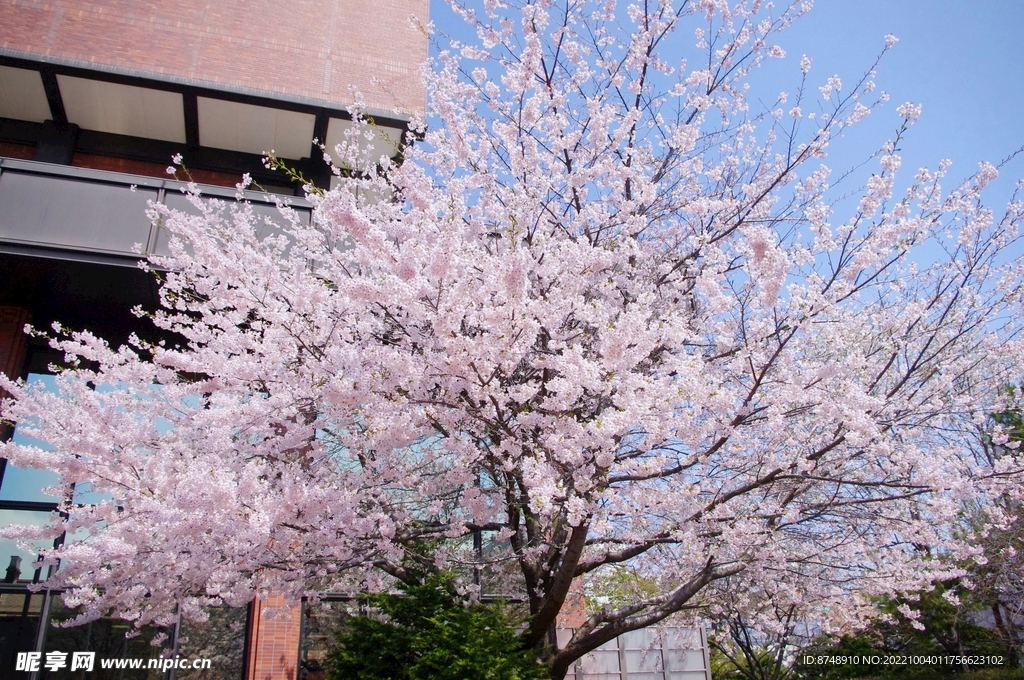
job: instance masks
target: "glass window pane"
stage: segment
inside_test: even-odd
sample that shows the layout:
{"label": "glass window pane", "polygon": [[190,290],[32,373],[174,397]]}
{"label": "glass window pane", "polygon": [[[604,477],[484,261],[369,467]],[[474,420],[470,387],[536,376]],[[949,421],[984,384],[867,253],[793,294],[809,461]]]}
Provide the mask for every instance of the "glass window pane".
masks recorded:
{"label": "glass window pane", "polygon": [[180,628],[178,653],[180,657],[193,660],[200,659],[210,659],[210,669],[177,669],[176,680],[241,680],[244,668],[244,658],[246,627],[248,620],[248,607],[239,608],[212,608],[208,610],[210,618],[206,623],[183,621]]}
{"label": "glass window pane", "polygon": [[109,500],[113,497],[110,493],[93,491],[89,482],[75,485],[72,501],[76,505],[96,505],[105,500]]}
{"label": "glass window pane", "polygon": [[0,668],[4,669],[4,677],[27,678],[28,673],[17,673],[13,670],[16,665],[16,653],[32,651],[34,648],[43,598],[43,594],[32,594],[23,592],[0,592]]}
{"label": "glass window pane", "polygon": [[126,637],[135,629],[130,623],[116,619],[104,617],[80,626],[60,627],[59,623],[73,618],[79,612],[64,605],[59,595],[55,595],[51,605],[51,623],[47,631],[45,651],[67,653],[69,662],[74,652],[96,652],[94,671],[83,675],[81,670],[70,672],[70,662],[65,668],[46,673],[44,677],[55,680],[115,680],[163,680],[166,674],[157,669],[104,669],[100,660],[143,659],[142,665],[148,665],[149,660],[161,657],[167,643],[152,645],[155,637],[170,632],[155,626],[145,626],[134,637]]}
{"label": "glass window pane", "polygon": [[[0,578],[4,578],[12,556],[21,557],[19,581],[32,581],[34,570],[31,564],[38,558],[39,550],[53,547],[53,540],[31,541],[27,543],[36,548],[28,551],[20,549],[16,540],[7,538],[0,538]],[[0,526],[5,527],[13,525],[36,526],[44,526],[48,521],[50,513],[42,512],[7,510],[0,510]]]}
{"label": "glass window pane", "polygon": [[328,658],[334,646],[334,641],[338,634],[345,618],[358,612],[359,607],[355,601],[325,601],[314,604],[304,603],[303,608],[302,635],[300,646],[299,671],[298,676],[299,680],[325,680],[327,676],[327,668]]}
{"label": "glass window pane", "polygon": [[[57,484],[58,475],[52,471],[29,468],[20,468],[8,463],[4,471],[2,483],[0,487],[0,500],[11,500],[45,502],[60,502],[57,498],[43,493],[42,489]],[[24,433],[24,428],[20,423],[16,428],[12,439],[17,444],[33,446],[47,450],[52,449],[41,441],[27,437]],[[35,373],[29,373],[28,383],[41,383],[47,392],[57,392],[54,376]]]}
{"label": "glass window pane", "polygon": [[[42,489],[57,485],[58,475],[53,471],[30,468],[23,468],[7,463],[0,489],[0,500],[24,501],[58,503],[64,499],[43,493]],[[89,483],[76,485],[72,501],[77,504],[95,504],[111,498],[110,494],[93,491]],[[16,427],[13,437],[14,442],[23,445],[33,446],[46,450],[53,450],[50,446],[43,442],[27,436],[23,424]],[[55,376],[30,372],[27,382],[41,384],[47,392],[57,393]],[[114,389],[108,386],[99,386],[98,391]]]}
{"label": "glass window pane", "polygon": [[661,649],[655,649],[640,651],[629,650],[625,652],[626,669],[628,673],[652,673],[662,671]]}
{"label": "glass window pane", "polygon": [[[28,501],[56,503],[61,501],[54,496],[43,493],[42,489],[58,484],[58,476],[55,472],[30,468],[20,468],[8,463],[4,471],[3,482],[0,486],[0,500]],[[14,440],[21,444],[26,443],[25,438],[20,437],[16,429]]]}
{"label": "glass window pane", "polygon": [[603,674],[604,673],[620,673],[618,651],[598,649],[584,656],[580,662],[585,673]]}

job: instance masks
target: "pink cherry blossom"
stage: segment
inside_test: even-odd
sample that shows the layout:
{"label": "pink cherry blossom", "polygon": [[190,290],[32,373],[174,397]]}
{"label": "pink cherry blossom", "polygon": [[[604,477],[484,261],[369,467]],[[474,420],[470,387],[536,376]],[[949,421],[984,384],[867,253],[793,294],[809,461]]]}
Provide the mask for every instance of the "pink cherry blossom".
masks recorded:
{"label": "pink cherry blossom", "polygon": [[[221,602],[235,605],[274,591],[294,600],[315,592],[387,587],[419,538],[439,539],[444,548],[428,558],[450,569],[471,563],[521,592],[532,615],[522,635],[560,679],[573,660],[616,636],[698,606],[714,608],[714,590],[728,583],[738,605],[757,609],[760,594],[814,604],[825,628],[857,620],[873,595],[920,588],[950,571],[942,555],[970,550],[971,537],[953,531],[964,497],[983,504],[1019,481],[1019,451],[986,466],[965,454],[979,416],[999,407],[1003,386],[1019,377],[1022,323],[1021,202],[994,214],[978,200],[994,167],[951,191],[941,188],[945,168],[897,181],[899,137],[890,141],[856,201],[838,202],[820,160],[846,127],[864,117],[869,83],[843,88],[834,76],[812,126],[758,115],[743,86],[802,7],[767,10],[757,3],[663,3],[615,15],[615,3],[489,3],[482,14],[462,13],[484,38],[478,47],[442,52],[427,74],[431,111],[400,165],[351,157],[366,172],[339,177],[337,188],[318,197],[311,225],[283,206],[273,237],[245,203],[228,207],[193,195],[197,215],[153,205],[153,215],[171,232],[170,255],[149,262],[166,273],[155,322],[167,342],[113,347],[85,331],[52,335],[72,366],[58,375],[59,395],[3,378],[3,414],[53,450],[4,443],[0,453],[18,465],[56,470],[63,490],[84,482],[110,499],[90,507],[65,503],[46,528],[7,528],[6,536],[71,538],[45,558],[62,566],[49,581],[93,617],[111,611],[140,625]],[[574,579],[594,583],[621,565],[643,574],[657,589],[595,611],[562,651],[544,645]],[[677,70],[668,45],[695,33],[705,61]],[[482,557],[468,548],[475,530],[499,537]]]}

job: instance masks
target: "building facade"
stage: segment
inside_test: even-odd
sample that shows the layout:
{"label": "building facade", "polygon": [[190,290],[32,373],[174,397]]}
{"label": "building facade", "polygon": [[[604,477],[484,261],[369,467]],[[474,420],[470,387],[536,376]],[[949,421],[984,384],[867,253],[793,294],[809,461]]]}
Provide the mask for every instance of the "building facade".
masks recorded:
{"label": "building facade", "polygon": [[[0,0],[0,368],[6,375],[46,381],[51,366],[62,358],[23,333],[24,326],[89,329],[117,344],[134,332],[148,338],[154,330],[132,313],[132,308],[155,309],[157,281],[136,267],[140,255],[163,252],[165,235],[144,216],[149,200],[187,209],[181,183],[165,173],[171,158],[180,154],[191,178],[204,185],[204,195],[232,200],[244,173],[269,192],[289,195],[295,209],[310,214],[299,183],[266,168],[262,159],[270,151],[315,184],[327,188],[333,176],[314,137],[332,149],[350,124],[349,108],[357,98],[378,129],[372,152],[392,155],[410,117],[425,110],[426,95],[418,72],[427,55],[428,0],[382,0],[370,4],[343,0],[180,0],[171,4],[130,0]],[[299,653],[303,611],[271,600],[238,610],[214,610],[207,625],[187,623],[125,639],[128,623],[105,619],[70,629],[49,624],[73,616],[54,593],[29,589],[46,575],[31,568],[36,556],[0,538],[0,559],[7,568],[0,590],[0,678],[237,678],[275,680],[318,677],[316,648]],[[19,469],[0,460],[0,525],[43,523],[59,500],[41,493],[51,480],[45,471]],[[211,668],[100,668],[100,660],[148,659],[162,655],[209,659]],[[74,652],[94,652],[95,668],[73,667]],[[258,210],[276,211],[263,193],[246,194]],[[9,423],[0,435],[21,436]]]}

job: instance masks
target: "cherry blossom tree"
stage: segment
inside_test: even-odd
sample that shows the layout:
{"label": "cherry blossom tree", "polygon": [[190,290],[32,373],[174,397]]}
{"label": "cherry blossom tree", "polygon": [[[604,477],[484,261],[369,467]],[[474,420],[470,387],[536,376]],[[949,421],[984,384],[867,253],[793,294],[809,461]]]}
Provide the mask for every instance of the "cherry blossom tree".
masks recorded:
{"label": "cherry blossom tree", "polygon": [[[971,504],[966,516],[982,550],[982,559],[967,572],[971,588],[968,604],[987,611],[1008,652],[1010,666],[1020,665],[1024,639],[1021,623],[1021,615],[1024,601],[1024,539],[1019,520],[1024,509],[1023,488],[1017,484],[994,502]],[[991,466],[1008,452],[1015,453],[1024,439],[1024,406],[1020,387],[1007,385],[1008,406],[1005,410],[991,415],[991,422],[978,428],[978,435],[973,448],[976,458],[982,465]]]}
{"label": "cherry blossom tree", "polygon": [[[429,68],[430,115],[413,125],[401,165],[365,152],[373,123],[365,118],[339,150],[347,168],[331,192],[309,194],[317,209],[309,225],[284,206],[273,237],[252,209],[196,199],[193,214],[153,205],[153,215],[171,234],[172,255],[148,262],[162,276],[161,308],[151,316],[167,340],[114,348],[87,332],[56,332],[51,341],[67,355],[57,395],[5,379],[3,413],[48,447],[2,445],[13,463],[57,470],[66,502],[47,527],[7,529],[20,538],[68,537],[45,558],[62,566],[48,582],[92,616],[108,611],[140,624],[273,593],[295,598],[337,588],[387,588],[415,547],[431,540],[436,565],[515,571],[531,613],[521,637],[560,679],[576,658],[621,634],[709,604],[705,595],[728,577],[752,594],[757,588],[839,626],[857,619],[869,596],[918,589],[953,572],[942,558],[969,559],[978,549],[950,531],[965,499],[983,503],[1020,478],[1017,449],[986,465],[964,456],[962,442],[978,419],[999,409],[1001,386],[1020,377],[1022,264],[1017,230],[1024,207],[1016,199],[996,214],[980,198],[999,170],[988,164],[950,191],[942,187],[948,164],[911,173],[898,190],[899,147],[921,109],[911,103],[887,112],[870,71],[853,83],[815,75],[806,56],[794,71],[796,90],[764,108],[747,100],[745,84],[763,60],[785,56],[773,39],[806,9],[751,2],[487,2],[476,10],[454,5],[478,35],[477,45],[451,44]],[[642,573],[653,589],[595,610],[561,650],[549,637],[573,583],[623,565]],[[831,174],[823,163],[829,145],[868,114],[892,116],[895,135],[874,154],[870,176]],[[464,546],[475,532],[491,532],[493,549],[478,554]],[[107,499],[90,506],[70,502],[84,484]],[[944,546],[943,555],[923,556],[920,545]]]}

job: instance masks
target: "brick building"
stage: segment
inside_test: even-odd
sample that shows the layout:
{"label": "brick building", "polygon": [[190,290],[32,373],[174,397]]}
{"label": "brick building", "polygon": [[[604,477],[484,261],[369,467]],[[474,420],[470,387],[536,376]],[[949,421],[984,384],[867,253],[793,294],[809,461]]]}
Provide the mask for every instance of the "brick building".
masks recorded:
{"label": "brick building", "polygon": [[[147,201],[154,200],[187,209],[178,183],[165,173],[171,158],[179,153],[206,195],[231,199],[244,172],[271,192],[291,195],[295,208],[310,213],[299,185],[264,167],[263,154],[271,150],[319,186],[328,187],[332,176],[314,137],[333,147],[346,129],[355,91],[380,131],[373,151],[391,154],[410,116],[424,110],[426,95],[418,71],[427,54],[428,0],[379,0],[371,4],[339,0],[178,0],[174,3],[132,0],[0,0],[0,371],[43,381],[59,356],[21,332],[27,323],[44,329],[57,321],[70,328],[88,328],[118,344],[134,332],[150,337],[154,331],[130,312],[134,306],[151,309],[156,305],[156,281],[137,268],[137,243],[146,254],[165,248],[162,231],[144,216]],[[108,677],[292,680],[318,678],[316,640],[300,649],[303,613],[298,607],[282,615],[276,602],[254,602],[249,608],[211,612],[211,622],[202,626],[181,622],[171,630],[153,631],[125,640],[127,624],[106,618],[78,628],[55,628],[48,623],[71,614],[53,593],[29,591],[30,584],[46,576],[30,568],[36,556],[0,538],[0,568],[8,566],[0,591],[0,677],[105,677],[103,670],[15,671],[17,652],[68,652],[95,651],[100,658],[156,657],[160,651],[147,643],[159,633],[168,636],[162,647],[189,657],[209,657],[217,667],[210,670],[120,671]],[[42,523],[59,500],[43,494],[50,472],[15,468],[0,459],[0,525]],[[274,210],[268,199],[254,192],[247,195],[260,210]],[[7,426],[0,437],[20,436]]]}

